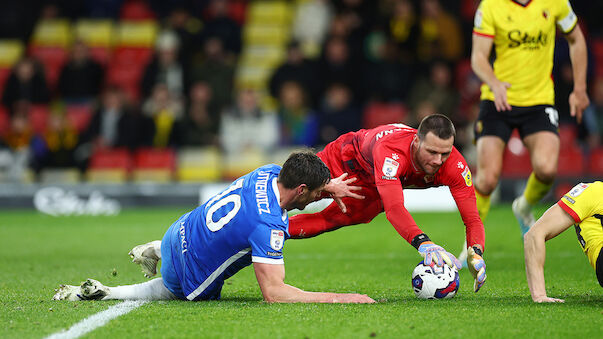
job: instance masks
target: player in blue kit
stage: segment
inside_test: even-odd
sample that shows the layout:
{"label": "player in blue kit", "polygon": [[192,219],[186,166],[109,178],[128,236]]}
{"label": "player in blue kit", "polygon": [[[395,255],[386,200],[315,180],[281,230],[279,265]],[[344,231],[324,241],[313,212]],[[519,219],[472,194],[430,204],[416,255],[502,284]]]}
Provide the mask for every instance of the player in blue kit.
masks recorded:
{"label": "player in blue kit", "polygon": [[[134,299],[161,300],[178,299],[199,301],[219,299],[224,281],[252,262],[264,300],[271,302],[372,303],[376,301],[365,295],[315,292],[307,292],[284,283],[285,272],[282,252],[284,242],[288,235],[288,219],[287,210],[302,209],[311,202],[321,197],[323,191],[329,192],[338,197],[352,179],[344,181],[345,176],[330,180],[330,171],[317,156],[309,152],[299,152],[292,154],[282,167],[275,165],[266,165],[236,180],[226,189],[199,207],[179,218],[168,230],[162,240],[135,247],[130,254],[136,263],[140,263],[148,276],[154,276],[158,260],[163,259],[161,270],[162,277],[141,284],[112,287],[108,287],[93,279],[88,279],[79,286],[61,285],[52,299],[61,300],[87,300]],[[348,191],[348,196],[355,195]]]}

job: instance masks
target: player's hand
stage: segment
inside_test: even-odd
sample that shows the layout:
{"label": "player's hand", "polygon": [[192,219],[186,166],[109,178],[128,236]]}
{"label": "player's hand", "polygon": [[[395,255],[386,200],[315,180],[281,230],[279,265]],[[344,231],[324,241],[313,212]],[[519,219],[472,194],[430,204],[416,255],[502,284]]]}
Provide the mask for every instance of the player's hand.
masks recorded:
{"label": "player's hand", "polygon": [[376,301],[370,297],[364,294],[348,293],[350,294],[343,294],[337,295],[337,297],[332,301],[335,303],[376,303]]}
{"label": "player's hand", "polygon": [[547,297],[546,295],[542,296],[538,296],[532,297],[533,301],[537,303],[563,303],[566,301],[562,299],[560,299]]}
{"label": "player's hand", "polygon": [[429,265],[433,262],[438,266],[442,266],[446,263],[450,268],[456,267],[457,270],[462,268],[461,262],[453,255],[440,246],[435,244],[430,241],[425,241],[419,246],[418,250],[420,255],[423,256],[425,265]]}
{"label": "player's hand", "polygon": [[358,191],[363,188],[360,186],[355,186],[349,185],[354,182],[358,179],[355,177],[347,179],[348,173],[343,173],[342,175],[329,181],[329,183],[325,186],[324,191],[328,192],[341,209],[343,213],[347,213],[347,209],[345,205],[342,200],[342,198],[347,197],[358,199],[364,199],[365,197],[352,191]]}
{"label": "player's hand", "polygon": [[507,94],[507,89],[511,87],[511,84],[507,82],[502,82],[498,80],[494,80],[496,81],[491,85],[491,89],[494,95],[494,100],[495,106],[497,111],[509,111],[512,109],[510,104],[508,103]]}
{"label": "player's hand", "polygon": [[486,272],[486,267],[485,262],[482,256],[477,253],[473,247],[469,247],[468,250],[467,264],[470,271],[474,278],[474,292],[478,292],[485,282],[487,277]]}
{"label": "player's hand", "polygon": [[570,113],[572,117],[576,117],[578,123],[581,123],[583,111],[587,108],[590,102],[587,94],[585,90],[577,90],[573,89],[575,90],[570,94],[569,99]]}

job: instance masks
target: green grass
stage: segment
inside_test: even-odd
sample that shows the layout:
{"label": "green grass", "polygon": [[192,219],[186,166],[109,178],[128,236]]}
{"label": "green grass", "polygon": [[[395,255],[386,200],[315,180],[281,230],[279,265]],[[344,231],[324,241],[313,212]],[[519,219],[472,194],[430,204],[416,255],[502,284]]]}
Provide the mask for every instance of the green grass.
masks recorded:
{"label": "green grass", "polygon": [[[453,300],[422,301],[415,298],[410,285],[410,273],[420,258],[414,249],[398,236],[382,214],[370,224],[349,227],[308,240],[290,240],[285,243],[286,282],[306,290],[365,293],[381,302],[372,305],[264,304],[252,270],[249,266],[227,282],[223,290],[223,300],[212,302],[151,302],[86,335],[93,338],[154,337],[322,338],[331,337],[364,338],[374,336],[387,338],[432,335],[451,337],[499,337],[522,336],[539,337],[600,336],[603,331],[603,292],[571,229],[548,243],[546,270],[548,295],[566,299],[566,304],[535,304],[531,302],[525,278],[522,246],[518,228],[508,205],[492,209],[486,227],[486,258],[488,281],[478,294],[473,293],[470,272],[461,270],[461,288]],[[45,216],[31,210],[1,211],[0,217],[0,338],[40,338],[61,330],[118,302],[77,302],[51,301],[53,290],[61,283],[76,284],[90,276],[108,285],[130,284],[145,281],[138,268],[130,262],[127,252],[132,246],[162,237],[164,231],[185,210],[169,209],[124,210],[118,217],[82,217],[60,218]],[[415,213],[415,220],[433,240],[457,254],[465,233],[458,213]]]}

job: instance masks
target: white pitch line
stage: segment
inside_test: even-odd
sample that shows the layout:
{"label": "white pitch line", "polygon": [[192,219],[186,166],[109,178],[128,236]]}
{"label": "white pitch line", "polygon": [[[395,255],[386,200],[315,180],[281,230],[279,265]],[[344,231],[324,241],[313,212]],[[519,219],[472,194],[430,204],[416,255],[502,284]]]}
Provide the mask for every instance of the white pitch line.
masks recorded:
{"label": "white pitch line", "polygon": [[137,300],[135,301],[127,301],[111,306],[106,310],[95,314],[79,322],[72,326],[67,330],[63,330],[47,337],[44,339],[72,339],[77,338],[94,330],[99,327],[103,326],[113,319],[125,314],[126,314],[148,302],[145,300]]}

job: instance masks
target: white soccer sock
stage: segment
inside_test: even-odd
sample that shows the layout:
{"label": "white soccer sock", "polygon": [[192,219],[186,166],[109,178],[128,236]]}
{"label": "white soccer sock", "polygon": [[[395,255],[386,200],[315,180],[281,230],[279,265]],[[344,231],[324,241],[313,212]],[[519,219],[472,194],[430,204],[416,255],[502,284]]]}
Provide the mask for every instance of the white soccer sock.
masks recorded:
{"label": "white soccer sock", "polygon": [[162,278],[157,278],[143,283],[137,284],[112,287],[108,287],[110,293],[102,300],[108,300],[112,299],[119,300],[173,300],[178,298],[170,292],[165,286]]}

